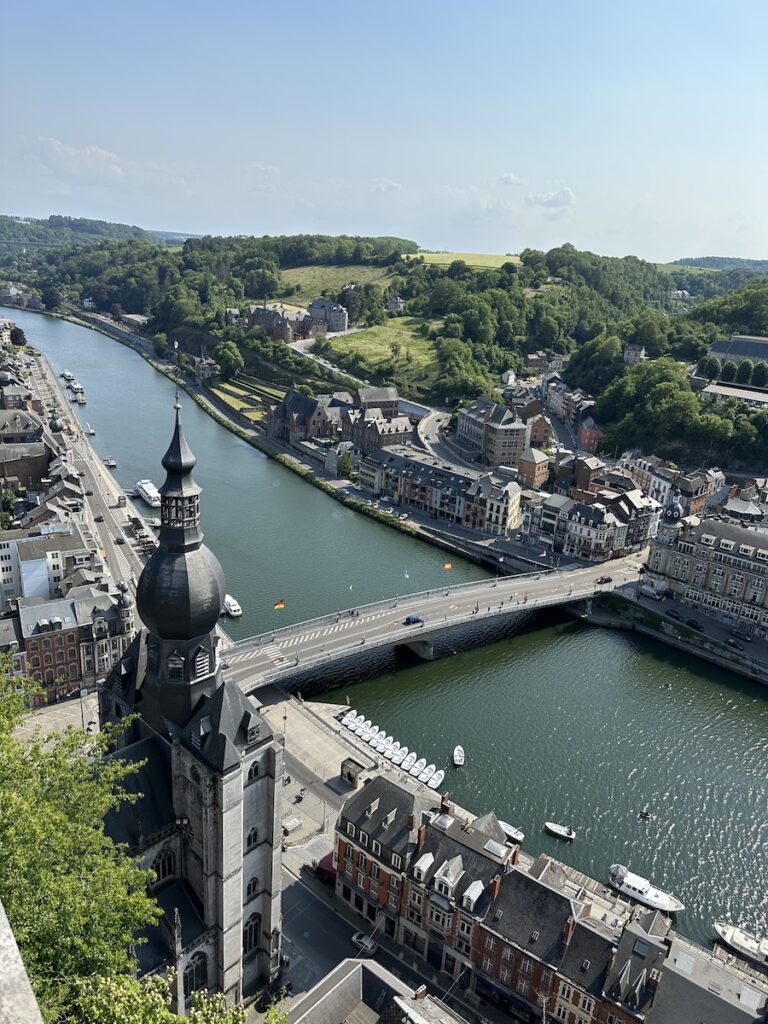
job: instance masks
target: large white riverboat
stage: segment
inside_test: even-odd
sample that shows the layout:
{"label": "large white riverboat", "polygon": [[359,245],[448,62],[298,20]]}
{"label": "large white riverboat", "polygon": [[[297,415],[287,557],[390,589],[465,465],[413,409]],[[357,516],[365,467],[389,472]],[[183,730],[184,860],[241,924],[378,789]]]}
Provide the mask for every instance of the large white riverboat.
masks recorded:
{"label": "large white riverboat", "polygon": [[623,894],[651,908],[667,913],[675,913],[685,909],[684,904],[672,894],[653,886],[650,881],[630,871],[622,865],[616,864],[610,867],[609,881],[612,887]]}
{"label": "large white riverboat", "polygon": [[733,925],[723,922],[714,922],[713,927],[722,941],[742,956],[764,967],[768,966],[768,938],[760,938]]}
{"label": "large white riverboat", "polygon": [[137,482],[136,489],[138,496],[149,505],[153,507],[160,507],[161,503],[161,498],[159,492],[151,480],[145,479]]}

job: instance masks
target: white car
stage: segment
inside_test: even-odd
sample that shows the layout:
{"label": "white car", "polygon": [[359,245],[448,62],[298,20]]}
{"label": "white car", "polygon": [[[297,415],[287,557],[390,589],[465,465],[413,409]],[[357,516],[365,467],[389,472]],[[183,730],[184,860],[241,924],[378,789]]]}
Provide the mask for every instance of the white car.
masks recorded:
{"label": "white car", "polygon": [[352,943],[359,951],[364,956],[372,956],[378,951],[378,946],[371,936],[363,932],[356,932],[352,937]]}

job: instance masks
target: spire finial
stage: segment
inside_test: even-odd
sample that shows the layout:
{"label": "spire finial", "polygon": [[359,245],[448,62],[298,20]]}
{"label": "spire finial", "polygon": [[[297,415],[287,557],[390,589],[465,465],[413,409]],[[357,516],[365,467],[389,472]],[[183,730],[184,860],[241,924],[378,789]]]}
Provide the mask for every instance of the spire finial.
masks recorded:
{"label": "spire finial", "polygon": [[181,408],[179,396],[178,376],[179,372],[178,344],[178,340],[174,340],[174,350],[176,366],[175,393],[174,409],[176,410],[178,420],[178,414]]}

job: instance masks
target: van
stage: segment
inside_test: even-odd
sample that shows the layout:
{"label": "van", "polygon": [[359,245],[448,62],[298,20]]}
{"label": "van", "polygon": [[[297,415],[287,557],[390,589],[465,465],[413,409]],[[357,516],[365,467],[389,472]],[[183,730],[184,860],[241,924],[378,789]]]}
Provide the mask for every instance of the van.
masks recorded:
{"label": "van", "polygon": [[651,585],[646,584],[639,586],[639,593],[644,596],[656,600],[662,600],[663,595],[658,592]]}

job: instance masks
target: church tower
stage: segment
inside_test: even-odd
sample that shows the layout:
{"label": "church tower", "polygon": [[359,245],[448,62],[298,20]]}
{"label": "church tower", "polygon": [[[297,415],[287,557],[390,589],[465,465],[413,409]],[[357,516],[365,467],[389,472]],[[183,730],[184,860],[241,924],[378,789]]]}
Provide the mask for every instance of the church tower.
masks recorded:
{"label": "church tower", "polygon": [[177,968],[177,1006],[181,1011],[192,992],[200,987],[222,992],[233,1002],[275,976],[280,966],[281,808],[283,753],[259,711],[259,704],[222,675],[217,625],[224,596],[224,579],[220,563],[204,545],[200,524],[200,488],[191,477],[196,461],[184,437],[177,398],[174,434],[162,461],[167,475],[161,489],[160,541],[144,567],[137,588],[136,610],[144,626],[107,678],[100,696],[101,723],[118,723],[128,715],[136,715],[133,725],[123,731],[113,756],[144,763],[127,784],[141,799],[109,815],[106,828],[117,841],[125,842],[157,876],[152,889],[165,916],[155,936],[137,950],[142,973],[170,964]]}

